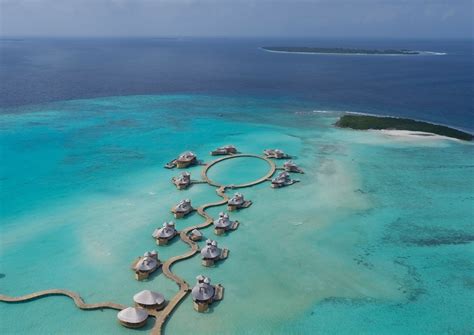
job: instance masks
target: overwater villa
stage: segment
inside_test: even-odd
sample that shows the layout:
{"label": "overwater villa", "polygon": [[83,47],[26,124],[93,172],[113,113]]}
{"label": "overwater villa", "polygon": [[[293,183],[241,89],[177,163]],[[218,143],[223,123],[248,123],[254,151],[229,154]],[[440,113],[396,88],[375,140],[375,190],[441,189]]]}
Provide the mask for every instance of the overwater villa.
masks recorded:
{"label": "overwater villa", "polygon": [[252,203],[251,201],[247,200],[245,200],[243,194],[236,192],[233,197],[228,200],[228,209],[229,211],[233,211],[237,209],[245,208],[249,207]]}
{"label": "overwater villa", "polygon": [[183,153],[178,157],[178,158],[171,161],[165,165],[165,168],[167,168],[171,169],[175,167],[180,168],[185,168],[189,166],[198,164],[197,156],[192,152],[188,151]]}
{"label": "overwater villa", "polygon": [[178,233],[175,227],[175,223],[171,221],[169,222],[164,222],[161,228],[157,228],[152,234],[152,235],[156,240],[156,244],[159,245],[167,245],[170,240],[175,237]]}
{"label": "overwater villa", "polygon": [[220,147],[213,151],[211,151],[211,155],[215,156],[218,155],[225,155],[236,154],[237,152],[237,150],[235,146],[231,145],[226,145],[221,147]]}
{"label": "overwater villa", "polygon": [[223,212],[222,212],[220,213],[219,214],[219,218],[213,222],[214,226],[214,233],[217,235],[221,235],[225,233],[226,231],[238,229],[237,228],[240,222],[236,221],[231,221],[228,214]]}
{"label": "overwater villa", "polygon": [[223,296],[223,286],[219,285],[214,286],[210,284],[210,278],[200,275],[196,277],[197,283],[193,288],[191,292],[192,296],[194,309],[199,312],[204,312],[208,310],[209,305],[216,301],[222,300]]}
{"label": "overwater villa", "polygon": [[295,180],[291,179],[290,175],[288,172],[284,171],[280,173],[279,173],[277,177],[273,178],[271,181],[271,187],[274,188],[278,188],[291,185],[297,182],[297,180]]}
{"label": "overwater villa", "polygon": [[263,151],[266,157],[268,158],[272,158],[281,159],[290,158],[290,156],[279,149],[267,149]]}
{"label": "overwater villa", "polygon": [[119,322],[124,326],[130,328],[138,328],[143,327],[146,323],[147,319],[149,315],[148,315],[147,311],[142,308],[128,307],[118,312],[117,317]]}
{"label": "overwater villa", "polygon": [[288,172],[303,173],[305,172],[291,160],[287,160],[283,165],[284,170]]}
{"label": "overwater villa", "polygon": [[180,176],[174,177],[173,176],[172,181],[175,186],[180,190],[185,189],[191,184],[191,174],[188,172],[184,172],[179,175]]}
{"label": "overwater villa", "polygon": [[203,236],[201,232],[197,229],[194,229],[190,232],[189,237],[192,241],[199,241],[201,240]]}
{"label": "overwater villa", "polygon": [[166,303],[164,296],[160,293],[148,290],[143,290],[134,295],[133,298],[136,307],[141,307],[141,308],[157,310],[161,310],[165,307]]}
{"label": "overwater villa", "polygon": [[171,209],[171,211],[176,219],[182,218],[194,210],[191,204],[191,200],[187,199],[183,200],[181,200],[178,204]]}
{"label": "overwater villa", "polygon": [[176,164],[177,168],[185,168],[192,165],[196,165],[198,163],[197,158],[197,156],[192,152],[188,151],[181,154],[176,161]]}
{"label": "overwater villa", "polygon": [[228,249],[222,249],[218,248],[218,246],[217,241],[212,240],[208,239],[206,242],[206,246],[202,248],[201,253],[202,261],[202,265],[208,267],[213,266],[216,261],[224,259],[228,257]]}
{"label": "overwater villa", "polygon": [[146,252],[143,256],[139,257],[132,265],[132,269],[135,273],[135,278],[140,281],[148,278],[150,274],[157,270],[161,265],[161,263],[158,257],[158,253],[154,250],[150,251],[151,252]]}

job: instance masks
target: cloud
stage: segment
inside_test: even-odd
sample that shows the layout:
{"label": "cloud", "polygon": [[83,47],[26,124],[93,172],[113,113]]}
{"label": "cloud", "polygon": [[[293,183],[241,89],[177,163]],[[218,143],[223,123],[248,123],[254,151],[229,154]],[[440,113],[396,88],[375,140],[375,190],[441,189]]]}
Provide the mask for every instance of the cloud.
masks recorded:
{"label": "cloud", "polygon": [[470,37],[472,33],[472,1],[389,0],[241,0],[0,0],[1,12],[0,29],[2,35],[50,35],[95,36],[243,36],[344,36],[352,37],[365,36],[413,37],[414,32],[417,36],[432,37]]}

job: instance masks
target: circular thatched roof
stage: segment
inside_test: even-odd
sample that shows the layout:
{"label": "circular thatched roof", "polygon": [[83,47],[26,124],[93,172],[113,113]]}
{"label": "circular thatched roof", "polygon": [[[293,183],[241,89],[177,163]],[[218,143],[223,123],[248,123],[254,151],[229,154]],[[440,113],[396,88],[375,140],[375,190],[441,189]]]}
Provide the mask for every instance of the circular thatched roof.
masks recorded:
{"label": "circular thatched roof", "polygon": [[201,253],[202,258],[207,259],[215,259],[221,256],[221,249],[217,247],[217,243],[215,241],[211,241],[215,243],[213,243],[209,242],[209,239],[207,244],[206,246],[202,248]]}
{"label": "circular thatched roof", "polygon": [[133,300],[137,303],[144,305],[154,305],[158,304],[158,305],[162,304],[165,300],[164,296],[161,293],[155,292],[148,290],[144,290],[139,292],[133,296]]}
{"label": "circular thatched roof", "polygon": [[122,310],[117,314],[117,318],[121,321],[129,323],[140,323],[147,319],[148,318],[148,314],[144,309],[140,308],[129,307],[123,310]]}

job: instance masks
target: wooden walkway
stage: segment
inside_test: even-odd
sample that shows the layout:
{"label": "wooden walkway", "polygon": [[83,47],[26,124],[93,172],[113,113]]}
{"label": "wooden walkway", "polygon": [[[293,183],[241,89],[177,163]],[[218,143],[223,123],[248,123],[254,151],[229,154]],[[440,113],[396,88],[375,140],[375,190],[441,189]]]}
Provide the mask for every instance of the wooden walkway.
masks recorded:
{"label": "wooden walkway", "polygon": [[71,291],[59,289],[51,289],[49,290],[39,291],[34,293],[22,296],[16,297],[12,297],[4,295],[0,295],[0,301],[10,303],[18,303],[25,302],[49,296],[60,295],[66,296],[72,299],[78,308],[85,310],[110,309],[121,310],[127,307],[120,304],[110,302],[106,302],[90,304],[85,303],[83,299],[76,293]]}
{"label": "wooden walkway", "polygon": [[[216,160],[210,163],[205,166],[201,173],[203,180],[207,182],[210,185],[217,187],[224,187],[233,189],[249,187],[259,184],[266,181],[271,178],[277,169],[275,163],[270,159],[263,156],[256,155],[250,154],[236,154],[234,155],[226,156]],[[269,164],[270,168],[267,174],[259,179],[255,180],[255,181],[243,184],[233,185],[224,185],[216,182],[210,179],[207,175],[209,169],[215,165],[221,162],[226,160],[238,158],[243,158],[241,157],[246,157],[255,158],[263,160]]]}
{"label": "wooden walkway", "polygon": [[180,232],[180,237],[183,242],[189,245],[191,249],[187,252],[181,255],[175,256],[163,263],[162,270],[164,275],[170,279],[176,282],[179,287],[178,293],[172,298],[164,309],[157,314],[155,324],[151,332],[152,335],[158,335],[162,334],[165,322],[173,311],[187,295],[191,289],[188,283],[183,279],[179,277],[171,271],[171,268],[174,263],[187,259],[195,255],[199,250],[198,244],[190,239],[188,233],[195,229],[202,229],[210,226],[213,222],[213,218],[206,213],[205,209],[212,207],[224,205],[226,204],[229,198],[225,193],[225,187],[219,187],[215,192],[224,199],[220,201],[200,206],[197,210],[198,214],[206,219],[204,223],[188,227],[184,229]]}
{"label": "wooden walkway", "polygon": [[[221,206],[227,204],[229,198],[225,193],[226,189],[233,189],[249,187],[259,184],[266,181],[273,176],[277,168],[272,160],[262,156],[250,154],[236,154],[217,159],[205,165],[202,171],[202,182],[217,187],[216,193],[223,199],[216,202],[205,204],[197,208],[197,213],[202,216],[205,220],[202,224],[196,225],[183,229],[179,234],[182,241],[191,248],[184,254],[172,257],[162,264],[162,271],[165,276],[174,281],[178,285],[179,289],[178,293],[171,299],[163,310],[159,311],[147,310],[149,315],[156,318],[155,323],[151,331],[150,335],[161,335],[166,321],[175,309],[183,300],[191,290],[189,284],[171,271],[171,267],[176,263],[194,256],[199,250],[199,245],[188,237],[188,233],[195,229],[204,229],[213,224],[213,218],[205,212],[206,208]],[[225,160],[238,158],[249,157],[265,160],[269,164],[270,168],[266,175],[252,182],[236,185],[223,185],[213,181],[207,176],[208,170],[216,164]],[[4,295],[0,295],[0,301],[9,303],[24,302],[44,297],[55,295],[62,295],[70,297],[74,302],[78,308],[86,310],[93,310],[106,308],[110,309],[121,310],[127,307],[116,303],[109,302],[90,304],[86,304],[77,293],[70,291],[58,289],[52,289],[33,293],[28,295],[17,297],[12,297]]]}
{"label": "wooden walkway", "polygon": [[[187,259],[195,255],[199,250],[198,244],[190,239],[188,233],[195,229],[203,229],[213,224],[213,218],[204,211],[208,208],[227,204],[229,197],[224,193],[227,188],[235,189],[248,187],[256,185],[266,181],[273,176],[276,170],[276,166],[273,161],[263,156],[248,154],[235,154],[217,159],[204,166],[201,175],[205,183],[217,187],[216,193],[224,199],[213,203],[204,204],[197,209],[197,213],[205,218],[205,222],[199,225],[191,226],[186,228],[180,232],[180,239],[190,247],[189,251],[181,255],[172,257],[163,263],[162,270],[164,275],[177,283],[179,287],[178,293],[172,298],[164,310],[157,315],[155,325],[150,333],[153,335],[158,335],[162,334],[165,322],[173,311],[187,295],[191,289],[188,283],[183,279],[174,274],[171,270],[172,265],[177,262]],[[261,159],[269,163],[270,169],[266,175],[252,182],[236,185],[222,185],[211,180],[207,175],[209,169],[213,166],[225,160],[238,158],[249,157]]]}

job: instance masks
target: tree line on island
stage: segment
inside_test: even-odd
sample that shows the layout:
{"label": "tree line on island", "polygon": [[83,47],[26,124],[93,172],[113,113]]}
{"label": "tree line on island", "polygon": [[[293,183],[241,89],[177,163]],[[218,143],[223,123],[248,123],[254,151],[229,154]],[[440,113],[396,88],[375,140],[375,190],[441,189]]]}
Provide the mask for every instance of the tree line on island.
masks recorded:
{"label": "tree line on island", "polygon": [[380,130],[384,129],[389,130],[399,130],[416,131],[430,133],[467,141],[473,141],[473,135],[469,133],[456,129],[441,125],[433,124],[426,122],[403,118],[387,117],[351,114],[345,114],[335,124],[335,126],[343,128],[349,128],[359,130],[367,130],[371,129]]}
{"label": "tree line on island", "polygon": [[332,48],[310,47],[271,47],[262,47],[262,49],[269,51],[279,52],[302,53],[310,53],[333,54],[355,54],[378,55],[415,55],[420,54],[420,52],[411,50],[403,49],[388,49],[384,50],[374,49],[343,48]]}

